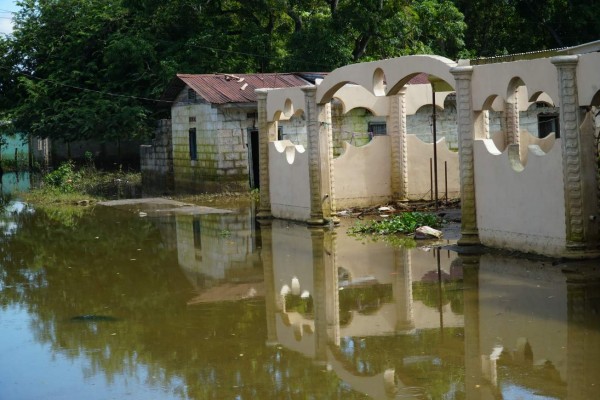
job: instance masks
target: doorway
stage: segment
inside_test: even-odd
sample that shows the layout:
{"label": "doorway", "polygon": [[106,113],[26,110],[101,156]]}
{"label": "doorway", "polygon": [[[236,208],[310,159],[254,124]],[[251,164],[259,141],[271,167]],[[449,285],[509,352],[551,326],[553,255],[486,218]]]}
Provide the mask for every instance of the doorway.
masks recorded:
{"label": "doorway", "polygon": [[249,173],[249,183],[251,189],[256,189],[260,188],[259,156],[259,134],[258,130],[250,130],[248,133],[248,151]]}

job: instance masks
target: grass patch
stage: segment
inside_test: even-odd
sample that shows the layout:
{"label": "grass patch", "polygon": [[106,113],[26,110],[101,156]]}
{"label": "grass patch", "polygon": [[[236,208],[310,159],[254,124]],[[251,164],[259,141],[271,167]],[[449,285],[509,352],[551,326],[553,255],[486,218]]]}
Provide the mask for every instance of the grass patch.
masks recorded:
{"label": "grass patch", "polygon": [[441,227],[443,220],[435,214],[419,212],[407,212],[379,221],[362,222],[360,221],[356,222],[354,226],[349,229],[349,234],[368,234],[389,235],[403,233],[401,234],[413,233],[415,229],[421,226],[429,226],[435,228]]}
{"label": "grass patch", "polygon": [[93,202],[113,198],[135,197],[130,193],[141,192],[141,173],[125,172],[121,170],[108,172],[97,170],[93,167],[85,166],[77,169],[71,161],[62,164],[56,169],[43,177],[39,186],[18,195],[26,201],[41,206],[47,206],[61,204],[76,204],[84,199]]}

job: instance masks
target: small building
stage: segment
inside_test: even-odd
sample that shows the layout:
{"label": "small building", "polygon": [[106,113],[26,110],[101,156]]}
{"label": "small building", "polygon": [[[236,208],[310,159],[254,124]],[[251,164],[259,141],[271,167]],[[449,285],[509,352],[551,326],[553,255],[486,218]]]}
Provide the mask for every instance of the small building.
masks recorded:
{"label": "small building", "polygon": [[[155,145],[141,147],[141,170],[145,189],[150,189],[146,183],[151,179],[157,183],[169,178],[157,180],[156,176],[172,176],[173,184],[165,187],[172,187],[178,193],[186,192],[191,193],[233,191],[244,191],[259,187],[258,160],[258,122],[256,89],[297,87],[313,85],[317,79],[322,79],[323,73],[267,73],[263,74],[204,74],[198,75],[178,74],[168,86],[161,99],[171,102],[171,132],[165,133],[171,140],[157,138]],[[304,122],[299,115],[280,125],[278,133],[279,138],[290,136],[306,136]]]}

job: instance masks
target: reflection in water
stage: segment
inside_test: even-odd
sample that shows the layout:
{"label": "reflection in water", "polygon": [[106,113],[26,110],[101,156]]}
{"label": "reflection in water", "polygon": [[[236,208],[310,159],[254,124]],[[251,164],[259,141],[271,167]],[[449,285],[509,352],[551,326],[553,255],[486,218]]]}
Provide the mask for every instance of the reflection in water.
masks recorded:
{"label": "reflection in water", "polygon": [[[352,237],[322,229],[308,229],[303,226],[277,220],[262,228],[267,311],[268,342],[302,354],[332,371],[352,389],[373,398],[408,397],[425,395],[434,396],[457,392],[462,385],[461,365],[463,316],[453,310],[446,285],[459,289],[461,277],[460,267],[454,262],[455,256],[446,252],[398,249],[379,242],[361,245]],[[462,293],[456,300],[462,304]]]}
{"label": "reflection in water", "polygon": [[19,192],[24,192],[28,191],[31,185],[31,176],[30,172],[24,171],[26,172],[15,172],[5,173],[0,176],[0,184],[1,194],[4,195],[13,194]]}
{"label": "reflection in water", "polygon": [[150,218],[98,206],[76,215],[36,210],[22,204],[9,204],[0,221],[0,398],[162,398],[202,399],[307,398],[381,399],[404,398],[465,399],[551,398],[588,399],[596,396],[600,369],[600,275],[595,268],[580,263],[563,268],[544,262],[488,255],[459,257],[449,251],[394,248],[382,243],[361,243],[345,234],[345,229],[322,230],[277,220],[257,226],[251,208],[232,214],[162,216]]}

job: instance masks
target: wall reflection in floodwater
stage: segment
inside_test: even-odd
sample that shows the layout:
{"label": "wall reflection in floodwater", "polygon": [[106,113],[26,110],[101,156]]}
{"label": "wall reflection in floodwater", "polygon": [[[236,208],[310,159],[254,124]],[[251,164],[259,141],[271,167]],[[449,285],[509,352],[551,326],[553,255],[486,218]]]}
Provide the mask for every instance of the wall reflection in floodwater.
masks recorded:
{"label": "wall reflection in floodwater", "polygon": [[[328,231],[276,220],[257,225],[251,209],[231,214],[189,215],[145,217],[101,206],[73,214],[36,210],[21,204],[4,208],[0,245],[0,398],[59,398],[74,394],[87,398],[295,398],[373,398],[498,399],[519,398],[594,399],[600,382],[600,274],[597,266],[582,262],[563,264],[487,254],[458,256],[449,250],[395,248],[382,242],[366,242],[347,235],[344,227]],[[93,314],[115,319],[85,321],[71,318]]]}
{"label": "wall reflection in floodwater", "polygon": [[[538,261],[489,255],[459,257],[444,250],[394,249],[382,244],[360,245],[356,240],[341,233],[303,227],[280,221],[273,221],[269,227],[263,227],[263,261],[265,274],[268,342],[298,352],[331,369],[353,389],[375,398],[422,394],[460,397],[460,391],[468,398],[512,398],[516,396],[585,399],[593,398],[600,383],[600,277],[594,264],[578,264],[565,269],[552,265],[552,261]],[[436,368],[444,377],[435,376]],[[411,337],[410,345],[403,337]]]}

